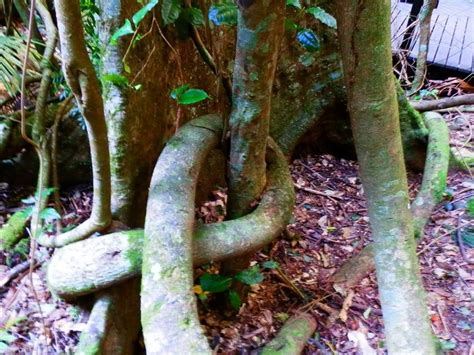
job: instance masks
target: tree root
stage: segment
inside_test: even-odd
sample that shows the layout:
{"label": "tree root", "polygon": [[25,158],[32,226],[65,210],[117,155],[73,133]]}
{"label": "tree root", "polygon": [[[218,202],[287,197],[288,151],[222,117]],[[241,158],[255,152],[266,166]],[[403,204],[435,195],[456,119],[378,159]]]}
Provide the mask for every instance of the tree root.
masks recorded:
{"label": "tree root", "polygon": [[8,221],[0,230],[0,251],[4,251],[8,250],[14,246],[19,239],[21,239],[24,233],[26,224],[29,218],[28,214],[24,211],[18,211],[13,214]]}
{"label": "tree root", "polygon": [[[200,167],[204,161],[208,152],[220,141],[222,121],[217,116],[204,116],[185,125],[169,142],[159,158],[152,180],[144,234],[142,230],[124,231],[75,243],[58,250],[52,258],[48,271],[49,288],[61,297],[72,298],[99,290],[143,273],[141,300],[142,323],[147,347],[153,353],[170,349],[206,353],[210,350],[199,324],[193,290],[192,267],[212,261],[218,261],[255,251],[267,244],[282,232],[290,218],[294,202],[294,190],[286,159],[276,145],[270,140],[267,156],[268,164],[268,185],[259,205],[252,213],[237,219],[214,224],[194,226],[194,197]],[[180,338],[178,349],[175,339]]]}
{"label": "tree root", "polygon": [[[267,188],[258,207],[251,213],[238,219],[212,224],[199,225],[195,226],[193,249],[193,265],[198,266],[214,261],[221,261],[257,251],[269,243],[283,231],[291,216],[295,197],[291,178],[285,156],[278,150],[268,149]],[[131,230],[106,235],[78,242],[57,250],[51,260],[48,269],[48,281],[50,289],[60,297],[70,299],[97,291],[141,274],[143,241],[143,230]]]}
{"label": "tree root", "polygon": [[438,110],[464,105],[474,105],[474,94],[467,94],[463,95],[451,97],[436,100],[432,100],[414,101],[410,102],[413,108],[421,112]]}
{"label": "tree root", "polygon": [[304,313],[292,317],[286,322],[274,339],[263,348],[262,355],[275,355],[279,354],[286,355],[297,355],[301,354],[307,341],[316,330],[316,321],[311,315]]}
{"label": "tree root", "polygon": [[209,152],[219,143],[222,132],[222,121],[219,117],[210,115],[199,118],[184,126],[170,140],[162,152],[155,167],[151,182],[146,215],[143,254],[141,298],[141,318],[145,343],[148,353],[157,354],[166,353],[173,349],[172,353],[211,353],[209,345],[200,325],[197,309],[196,299],[193,290],[193,280],[192,249],[195,214],[195,194],[199,171]]}
{"label": "tree root", "polygon": [[[415,236],[419,241],[423,230],[435,206],[442,200],[445,189],[450,157],[449,138],[449,133],[448,128],[442,116],[433,112],[423,114],[425,123],[429,131],[429,139],[427,151],[427,155],[421,188],[411,206],[411,211],[413,218]],[[354,287],[375,268],[374,260],[373,245],[369,244],[357,255],[344,264],[333,277],[334,287],[340,293],[345,294],[347,290]]]}
{"label": "tree root", "polygon": [[139,328],[139,280],[137,279],[124,284],[116,286],[98,294],[94,305],[90,314],[86,329],[82,333],[76,350],[76,354],[84,355],[97,354],[133,354],[134,342],[138,336]]}

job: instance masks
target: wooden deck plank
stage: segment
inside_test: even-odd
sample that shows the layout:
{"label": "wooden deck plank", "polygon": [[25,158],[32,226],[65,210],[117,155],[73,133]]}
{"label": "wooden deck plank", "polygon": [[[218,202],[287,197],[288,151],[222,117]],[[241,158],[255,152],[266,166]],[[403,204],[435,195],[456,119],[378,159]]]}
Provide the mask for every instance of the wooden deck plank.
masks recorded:
{"label": "wooden deck plank", "polygon": [[[440,0],[439,7],[434,10],[431,26],[431,37],[428,56],[428,62],[442,66],[445,66],[471,72],[474,70],[474,3],[470,3],[469,0]],[[400,46],[405,32],[411,7],[411,4],[401,3],[396,0],[392,0],[392,16],[391,20],[392,36],[392,48],[396,51]],[[416,58],[418,52],[419,42],[419,29],[417,24],[412,35],[412,40],[409,49],[409,55]]]}

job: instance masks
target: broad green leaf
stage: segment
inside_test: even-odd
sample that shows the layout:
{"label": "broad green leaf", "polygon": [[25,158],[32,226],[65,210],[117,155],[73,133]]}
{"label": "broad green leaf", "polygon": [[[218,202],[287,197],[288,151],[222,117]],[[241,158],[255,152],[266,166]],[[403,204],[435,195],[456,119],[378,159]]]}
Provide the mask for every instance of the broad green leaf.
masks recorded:
{"label": "broad green leaf", "polygon": [[148,13],[158,4],[159,0],[151,0],[151,1],[139,10],[133,15],[132,20],[136,28],[139,24]]}
{"label": "broad green leaf", "polygon": [[460,232],[461,234],[462,241],[464,245],[470,248],[474,248],[474,229],[472,228],[465,228]]}
{"label": "broad green leaf", "polygon": [[124,76],[119,74],[111,73],[107,73],[109,74],[104,74],[102,77],[102,81],[106,83],[106,82],[119,86],[127,86],[128,84],[128,79]]}
{"label": "broad green leaf", "polygon": [[263,267],[267,269],[277,269],[279,267],[279,263],[273,260],[268,260],[262,264]]}
{"label": "broad green leaf", "polygon": [[53,208],[49,207],[42,210],[39,215],[40,219],[42,219],[48,222],[51,221],[56,220],[61,218],[60,214]]}
{"label": "broad green leaf", "polygon": [[36,198],[34,196],[30,196],[24,199],[21,199],[21,202],[28,205],[33,204],[37,203],[36,202]]}
{"label": "broad green leaf", "polygon": [[193,8],[186,8],[183,12],[184,17],[186,21],[194,26],[200,26],[204,25],[204,16],[200,8],[191,7]]}
{"label": "broad green leaf", "polygon": [[474,217],[474,198],[472,198],[467,201],[467,207],[466,205],[468,213],[471,217]]}
{"label": "broad green leaf", "polygon": [[245,284],[250,285],[257,284],[263,281],[264,277],[259,268],[258,265],[254,265],[254,266],[244,270],[235,275],[235,279]]}
{"label": "broad green leaf", "polygon": [[330,14],[328,13],[323,9],[319,7],[311,7],[306,10],[306,12],[314,16],[314,18],[318,20],[329,27],[335,29],[337,28],[337,22],[335,18]]}
{"label": "broad green leaf", "polygon": [[286,0],[286,5],[288,6],[292,6],[296,8],[300,9],[302,8],[300,0]]}
{"label": "broad green leaf", "polygon": [[232,26],[237,24],[237,19],[238,9],[234,2],[230,1],[226,2],[212,5],[209,10],[208,16],[209,20],[217,26],[224,25]]}
{"label": "broad green leaf", "polygon": [[170,96],[173,99],[178,101],[179,97],[187,90],[189,89],[190,85],[188,84],[184,84],[172,90]]}
{"label": "broad green leaf", "polygon": [[117,44],[118,39],[121,37],[134,33],[134,28],[133,30],[132,24],[129,19],[126,19],[124,25],[123,25],[111,36],[110,43],[113,44]]}
{"label": "broad green leaf", "polygon": [[238,310],[242,304],[239,294],[235,291],[234,290],[230,290],[228,295],[231,306],[235,309]]}
{"label": "broad green leaf", "polygon": [[446,351],[453,350],[455,349],[457,345],[456,342],[455,342],[451,340],[445,340],[441,339],[440,342],[440,344],[441,350]]}
{"label": "broad green leaf", "polygon": [[175,22],[178,18],[180,14],[182,9],[181,2],[180,0],[163,0],[161,11],[162,18],[165,26],[166,25],[167,25]]}
{"label": "broad green leaf", "polygon": [[199,89],[188,89],[188,90],[178,97],[178,103],[182,104],[183,105],[188,105],[197,103],[209,98],[209,97],[206,91]]}
{"label": "broad green leaf", "polygon": [[203,290],[208,292],[215,293],[223,292],[228,290],[232,282],[232,278],[226,276],[215,274],[211,274],[207,273],[200,276],[200,284]]}
{"label": "broad green leaf", "polygon": [[297,39],[302,46],[306,49],[311,52],[315,52],[319,50],[320,48],[320,43],[319,39],[315,33],[310,29],[303,29],[297,33]]}

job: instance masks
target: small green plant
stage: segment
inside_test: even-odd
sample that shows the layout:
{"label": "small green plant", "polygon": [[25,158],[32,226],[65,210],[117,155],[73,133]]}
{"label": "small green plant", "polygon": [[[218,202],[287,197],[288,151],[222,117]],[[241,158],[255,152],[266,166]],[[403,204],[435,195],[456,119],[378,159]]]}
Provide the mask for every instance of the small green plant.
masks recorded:
{"label": "small green plant", "polygon": [[194,287],[194,291],[202,301],[206,301],[208,293],[227,293],[227,296],[231,305],[235,309],[239,309],[242,303],[242,302],[238,293],[230,288],[235,280],[247,285],[252,285],[260,283],[263,281],[264,277],[258,265],[253,266],[241,271],[233,277],[217,274],[206,273],[201,276],[199,280],[199,285]]}
{"label": "small green plant", "polygon": [[185,105],[189,105],[197,103],[205,100],[209,98],[207,92],[201,89],[190,88],[190,84],[185,84],[176,88],[171,91],[170,96],[172,99],[176,100],[178,104]]}
{"label": "small green plant", "polygon": [[466,206],[468,214],[472,217],[474,217],[474,198],[472,198],[467,201],[467,206]]}

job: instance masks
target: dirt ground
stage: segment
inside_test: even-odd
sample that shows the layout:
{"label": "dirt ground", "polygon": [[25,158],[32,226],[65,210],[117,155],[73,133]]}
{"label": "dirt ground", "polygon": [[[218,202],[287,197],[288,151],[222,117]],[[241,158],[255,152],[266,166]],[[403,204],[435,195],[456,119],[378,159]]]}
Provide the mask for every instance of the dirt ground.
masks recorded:
{"label": "dirt ground", "polygon": [[[344,298],[334,290],[331,277],[340,266],[371,240],[365,201],[355,162],[324,155],[308,155],[293,161],[291,169],[297,193],[297,200],[292,221],[285,236],[279,239],[255,256],[252,263],[261,265],[265,280],[251,287],[247,301],[235,315],[208,309],[202,303],[200,313],[211,344],[219,353],[238,354],[253,354],[273,337],[287,318],[302,311],[309,312],[317,322],[317,331],[304,348],[306,354],[385,354],[383,324],[374,273],[365,278],[355,290],[353,300],[347,300],[343,309]],[[446,200],[436,208],[426,229],[418,251],[433,331],[440,340],[443,350],[450,354],[473,354],[472,304],[474,285],[473,250],[474,220],[468,218],[466,202],[474,196],[474,178],[466,172],[454,172],[449,175]],[[38,353],[47,345],[48,353],[72,353],[86,321],[86,315],[77,307],[66,304],[50,295],[45,280],[45,269],[47,262],[36,268],[30,277],[28,271],[23,271],[7,283],[1,284],[11,269],[25,261],[29,246],[23,244],[14,253],[0,253],[0,353]],[[473,141],[474,114],[455,112],[444,115],[451,129],[451,144],[461,149],[472,149]],[[65,223],[77,223],[90,212],[91,197],[89,189],[77,189],[64,195],[62,201],[66,214]],[[5,221],[8,214],[22,206],[19,197],[27,195],[29,191],[13,190],[4,184],[0,186],[1,218]],[[223,193],[217,192],[215,201],[211,201],[201,208],[198,214],[215,216],[222,205]],[[421,175],[409,174],[410,192],[413,197],[420,185]],[[50,251],[40,247],[36,252],[38,258],[48,258]],[[263,263],[270,260],[275,261],[279,267],[271,269],[264,268]]]}

